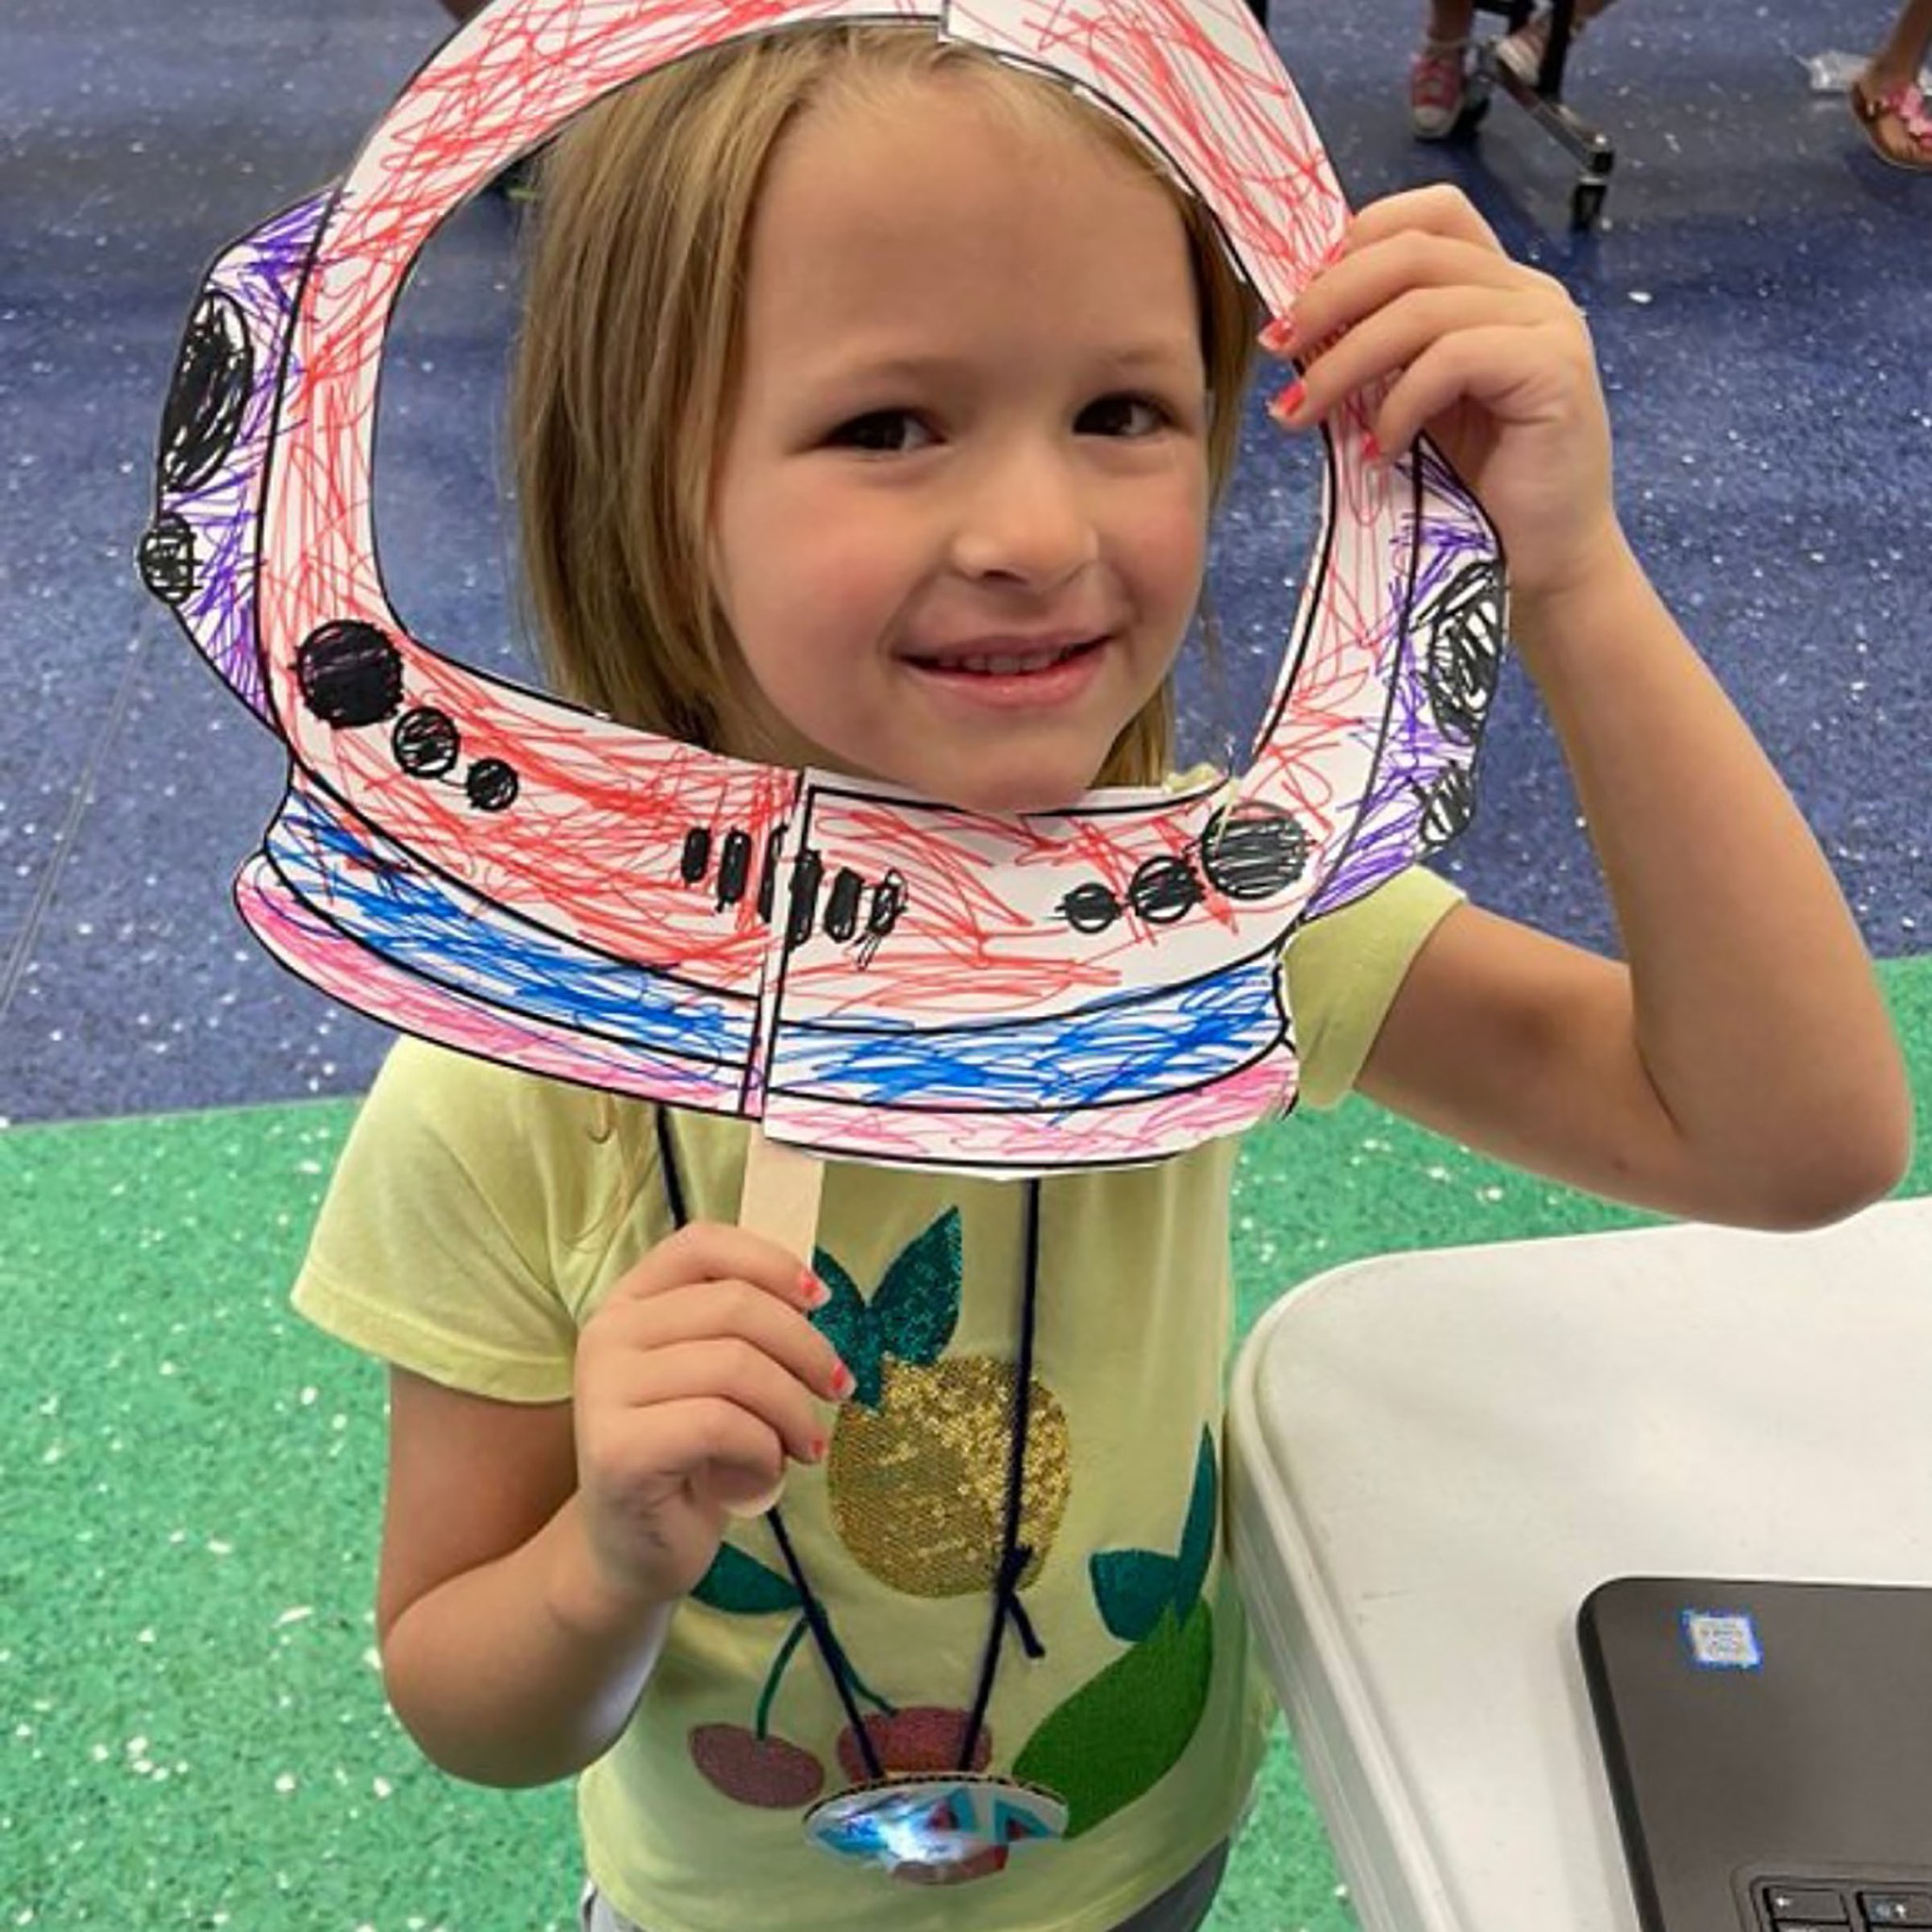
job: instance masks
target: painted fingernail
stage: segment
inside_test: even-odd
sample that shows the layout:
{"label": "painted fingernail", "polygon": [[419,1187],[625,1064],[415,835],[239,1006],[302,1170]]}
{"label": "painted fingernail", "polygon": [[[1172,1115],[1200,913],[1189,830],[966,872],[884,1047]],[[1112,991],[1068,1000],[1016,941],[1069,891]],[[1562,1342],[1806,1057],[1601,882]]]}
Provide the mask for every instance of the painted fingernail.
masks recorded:
{"label": "painted fingernail", "polygon": [[1305,383],[1300,379],[1296,379],[1278,393],[1269,405],[1269,411],[1276,420],[1286,423],[1292,422],[1304,407],[1306,400]]}
{"label": "painted fingernail", "polygon": [[823,1462],[828,1454],[829,1443],[826,1438],[821,1436],[812,1438],[808,1446],[808,1460],[814,1464]]}
{"label": "painted fingernail", "polygon": [[1285,353],[1295,338],[1295,322],[1291,313],[1271,319],[1260,332],[1257,341],[1263,349],[1271,353]]}
{"label": "painted fingernail", "polygon": [[856,1381],[852,1373],[844,1363],[841,1362],[835,1368],[830,1384],[835,1401],[843,1402],[851,1396],[856,1387]]}
{"label": "painted fingernail", "polygon": [[1372,431],[1364,429],[1362,440],[1362,450],[1364,458],[1369,464],[1378,466],[1384,462],[1384,457],[1379,442]]}
{"label": "painted fingernail", "polygon": [[831,1299],[831,1291],[812,1271],[806,1270],[801,1276],[801,1297],[807,1308],[815,1310],[827,1305]]}

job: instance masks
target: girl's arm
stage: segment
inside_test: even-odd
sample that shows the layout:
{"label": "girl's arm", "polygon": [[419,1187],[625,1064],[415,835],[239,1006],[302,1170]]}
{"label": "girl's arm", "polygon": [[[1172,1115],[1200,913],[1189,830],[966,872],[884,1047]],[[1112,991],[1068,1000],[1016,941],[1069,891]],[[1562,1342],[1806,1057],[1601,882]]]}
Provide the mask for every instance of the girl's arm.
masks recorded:
{"label": "girl's arm", "polygon": [[1426,190],[1365,210],[1341,260],[1303,298],[1295,339],[1316,342],[1294,422],[1309,421],[1363,383],[1395,377],[1375,424],[1384,447],[1400,447],[1425,425],[1495,519],[1512,566],[1512,636],[1557,729],[1611,897],[1628,964],[1605,960],[1472,908],[1450,914],[1417,957],[1367,1064],[1360,1086],[1374,1098],[1477,1147],[1592,1191],[1695,1217],[1780,1226],[1812,1224],[1854,1210],[1894,1186],[1908,1157],[1911,1104],[1894,1038],[1861,941],[1822,854],[1762,752],[1664,608],[1630,552],[1611,509],[1607,434],[1587,330],[1558,285],[1510,261],[1460,194]]}
{"label": "girl's arm", "polygon": [[546,1783],[579,1771],[615,1742],[649,1679],[677,1606],[715,1558],[727,1512],[774,1493],[789,1460],[821,1460],[828,1430],[818,1407],[850,1395],[852,1376],[808,1318],[826,1291],[781,1248],[743,1230],[694,1223],[658,1246],[611,1289],[578,1336],[572,1402],[530,1407],[491,1401],[392,1370],[389,1482],[376,1617],[387,1688],[393,1709],[431,1760],[456,1774],[493,1786]]}
{"label": "girl's arm", "polygon": [[1774,1226],[1811,1225],[1857,1209],[1893,1187],[1909,1154],[1910,1101],[1890,1026],[1857,932],[1821,853],[1763,755],[1619,541],[1592,582],[1518,613],[1518,641],[1559,733],[1612,899],[1628,967],[1468,908],[1450,915],[1419,955],[1391,1010],[1360,1084],[1372,1097],[1471,1144],[1596,1192],[1697,1218]]}
{"label": "girl's arm", "polygon": [[528,1407],[451,1391],[402,1370],[391,1370],[389,1478],[377,1603],[377,1628],[387,1692],[397,1716],[430,1759],[454,1774],[492,1786],[531,1786],[571,1775],[613,1743],[651,1674],[675,1603],[626,1598],[602,1584],[591,1557],[575,1491],[573,1411],[569,1403]]}

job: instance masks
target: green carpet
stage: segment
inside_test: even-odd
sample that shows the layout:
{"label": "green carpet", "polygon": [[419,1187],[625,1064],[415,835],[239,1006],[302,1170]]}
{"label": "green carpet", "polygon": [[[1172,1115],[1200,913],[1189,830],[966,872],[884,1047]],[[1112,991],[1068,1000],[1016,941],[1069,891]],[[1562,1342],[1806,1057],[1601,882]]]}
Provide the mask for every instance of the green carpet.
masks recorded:
{"label": "green carpet", "polygon": [[[425,1767],[384,1709],[373,1647],[370,1604],[382,1457],[381,1372],[308,1331],[285,1310],[286,1288],[352,1109],[341,1102],[15,1130],[0,1134],[0,1925],[238,1928],[238,1932],[511,1932],[574,1924],[575,1831],[565,1790],[501,1795],[463,1787]],[[1636,1219],[1491,1165],[1354,1102],[1255,1136],[1244,1158],[1235,1214],[1245,1320],[1293,1281],[1368,1253],[1580,1231]],[[1328,1852],[1284,1742],[1211,1924],[1218,1932],[1341,1932],[1350,1923]],[[1932,1101],[1932,958],[1885,968],[1924,1112]],[[1906,1192],[1932,1193],[1932,1151],[1923,1146]]]}

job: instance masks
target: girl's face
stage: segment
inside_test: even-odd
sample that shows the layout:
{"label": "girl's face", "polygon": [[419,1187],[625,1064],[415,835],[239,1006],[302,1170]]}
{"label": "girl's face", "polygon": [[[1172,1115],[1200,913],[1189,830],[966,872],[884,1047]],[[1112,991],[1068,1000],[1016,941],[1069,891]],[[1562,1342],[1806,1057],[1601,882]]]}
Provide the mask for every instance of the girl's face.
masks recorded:
{"label": "girl's face", "polygon": [[904,88],[885,101],[816,106],[791,129],[772,158],[750,237],[739,385],[716,477],[712,523],[714,584],[749,678],[730,752],[888,779],[971,809],[1003,813],[1061,808],[1091,786],[1115,739],[1167,676],[1200,590],[1208,510],[1208,401],[1193,277],[1181,219],[1167,195],[1131,163],[1079,129],[1003,111],[963,76]]}

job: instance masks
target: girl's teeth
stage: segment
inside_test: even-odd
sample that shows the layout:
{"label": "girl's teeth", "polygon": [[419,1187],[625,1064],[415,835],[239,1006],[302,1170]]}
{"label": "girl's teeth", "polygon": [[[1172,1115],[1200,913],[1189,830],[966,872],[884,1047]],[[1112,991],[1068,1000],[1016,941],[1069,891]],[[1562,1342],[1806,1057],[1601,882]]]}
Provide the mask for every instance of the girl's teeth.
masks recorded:
{"label": "girl's teeth", "polygon": [[941,669],[988,675],[1010,675],[1050,668],[1074,654],[1070,648],[1040,656],[1024,657],[1008,656],[979,656],[943,658],[938,661]]}

